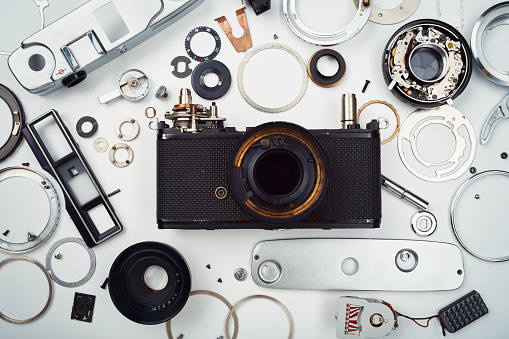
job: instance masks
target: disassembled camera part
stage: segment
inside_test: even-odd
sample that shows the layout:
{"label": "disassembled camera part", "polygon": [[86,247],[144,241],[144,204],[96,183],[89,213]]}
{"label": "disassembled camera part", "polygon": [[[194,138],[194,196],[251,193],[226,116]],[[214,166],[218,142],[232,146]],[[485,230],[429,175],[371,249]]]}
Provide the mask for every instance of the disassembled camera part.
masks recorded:
{"label": "disassembled camera part", "polygon": [[55,253],[54,258],[55,256],[55,259],[59,260],[63,258],[61,257],[63,257],[61,253]]}
{"label": "disassembled camera part", "polygon": [[[126,141],[130,141],[134,139],[138,136],[139,132],[139,125],[137,121],[133,118],[127,117],[121,118],[123,119],[118,120],[115,126],[115,133],[121,140]],[[129,123],[131,124],[133,128],[133,132],[129,135],[125,135],[121,132],[121,128],[124,123]]]}
{"label": "disassembled camera part", "polygon": [[[22,167],[8,167],[0,170],[0,182],[10,178],[17,177],[24,178],[32,181],[38,185],[45,193],[48,199],[49,207],[50,207],[48,220],[42,232],[33,239],[27,239],[27,242],[22,243],[18,242],[8,242],[0,238],[0,250],[10,253],[18,253],[27,252],[36,248],[45,242],[53,233],[58,223],[60,212],[60,202],[55,188],[49,180],[41,173],[30,168]],[[3,236],[7,236],[8,231],[6,231]]]}
{"label": "disassembled camera part", "polygon": [[[33,0],[36,5],[37,6],[40,13],[41,21],[39,30],[41,30],[44,28],[45,22],[44,9],[49,6],[48,1],[46,0]],[[0,55],[6,55],[8,56],[12,54],[12,52],[8,52],[0,51]]]}
{"label": "disassembled camera part", "polygon": [[109,293],[114,305],[124,316],[132,321],[142,324],[157,324],[168,321],[180,312],[188,300],[191,290],[191,277],[188,265],[185,260],[178,251],[168,245],[156,242],[142,242],[129,247],[119,254],[112,265],[109,274]]}
{"label": "disassembled camera part", "polygon": [[109,281],[109,277],[107,277],[104,281],[102,285],[99,287],[102,289],[106,289],[107,286]]}
{"label": "disassembled camera part", "polygon": [[477,171],[476,167],[471,167],[470,169],[470,173],[475,174]]}
{"label": "disassembled camera part", "polygon": [[[95,271],[96,265],[96,259],[95,254],[93,250],[87,247],[86,243],[82,240],[78,238],[69,237],[69,238],[60,239],[52,245],[48,252],[46,256],[46,268],[52,278],[54,282],[62,286],[71,288],[78,287],[84,284],[90,280],[93,275]],[[90,267],[88,272],[85,277],[77,281],[71,282],[64,281],[59,278],[55,273],[52,266],[52,260],[57,249],[59,247],[63,244],[71,242],[78,244],[84,247],[88,254],[90,259]]]}
{"label": "disassembled camera part", "polygon": [[[85,116],[81,118],[77,122],[76,126],[76,130],[79,136],[86,138],[92,137],[97,131],[98,129],[98,125],[97,120],[90,116]],[[84,123],[85,124],[88,123],[92,126],[89,132],[84,132],[83,127]]]}
{"label": "disassembled camera part", "polygon": [[217,187],[215,191],[215,196],[219,199],[223,199],[227,197],[228,192],[226,188],[224,187]]}
{"label": "disassembled camera part", "polygon": [[[366,103],[358,110],[357,115],[357,120],[359,120],[360,115],[365,108],[373,104],[381,104],[386,106],[390,108],[394,114],[396,118],[396,127],[394,131],[391,136],[386,139],[381,141],[381,144],[385,144],[393,140],[396,136],[400,129],[400,117],[396,109],[392,105],[385,101],[379,100],[373,100]],[[380,128],[384,128],[381,125]],[[388,119],[387,121],[387,126],[388,124]],[[364,89],[363,92],[364,94]]]}
{"label": "disassembled camera part", "polygon": [[438,313],[442,325],[449,333],[454,333],[490,312],[488,309],[479,293],[473,289],[473,291],[464,296],[445,307],[441,309]]}
{"label": "disassembled camera part", "polygon": [[8,263],[16,261],[26,261],[34,264],[41,269],[47,280],[49,288],[48,298],[42,310],[36,315],[30,318],[21,320],[12,318],[6,315],[0,311],[0,318],[8,322],[16,324],[24,324],[29,323],[41,317],[48,309],[52,299],[53,295],[53,286],[51,277],[46,270],[42,264],[35,260],[29,257],[18,256],[14,257],[10,257],[0,262],[0,268],[4,267]]}
{"label": "disassembled camera part", "polygon": [[9,108],[12,116],[12,128],[6,142],[0,148],[0,162],[4,160],[11,155],[12,155],[21,142],[22,138],[21,130],[25,123],[25,115],[21,104],[15,95],[6,87],[0,84],[0,99],[2,99]]}
{"label": "disassembled camera part", "polygon": [[399,185],[395,182],[382,175],[381,178],[381,186],[389,192],[397,196],[418,208],[420,210],[426,210],[428,206],[428,202],[405,188]]}
{"label": "disassembled camera part", "polygon": [[430,19],[424,19],[411,22],[403,26],[391,37],[384,50],[382,61],[382,67],[384,78],[389,90],[399,99],[411,105],[424,108],[430,108],[446,104],[451,104],[453,99],[463,92],[470,79],[472,68],[472,59],[470,50],[467,42],[459,32],[451,26],[443,22]]}
{"label": "disassembled camera part", "polygon": [[[61,187],[65,198],[66,209],[88,247],[92,247],[104,241],[121,232],[123,228],[109,200],[68,129],[55,110],[51,110],[27,124],[23,131],[24,136],[43,169],[52,175],[57,180]],[[92,219],[91,215],[101,214],[101,219]],[[50,129],[51,133],[41,133]],[[54,146],[58,143],[59,147]]]}
{"label": "disassembled camera part", "polygon": [[179,99],[179,104],[174,106],[172,112],[166,112],[165,118],[173,122],[173,128],[178,128],[185,133],[195,133],[204,129],[210,129],[223,128],[223,122],[227,119],[218,117],[218,108],[213,101],[213,103],[209,110],[200,104],[193,104],[190,90],[186,88],[181,88]]}
{"label": "disassembled camera part", "polygon": [[248,275],[246,270],[243,268],[239,268],[234,271],[234,275],[235,279],[239,281],[243,281],[247,279]]}
{"label": "disassembled camera part", "polygon": [[87,322],[92,322],[92,320],[96,296],[92,295],[75,292],[74,298],[71,315],[71,319],[76,320]]}
{"label": "disassembled camera part", "polygon": [[[309,76],[314,83],[320,86],[325,87],[332,87],[338,84],[343,79],[346,72],[346,64],[344,58],[337,51],[330,49],[323,49],[316,52],[310,59],[308,63],[308,72]],[[319,71],[317,66],[320,59],[327,56],[335,59],[338,65],[338,69],[334,75],[330,76],[325,76]]]}
{"label": "disassembled camera part", "polygon": [[136,69],[129,69],[122,74],[118,80],[118,88],[115,90],[104,95],[98,98],[101,104],[107,104],[115,98],[122,97],[130,101],[135,102],[139,101],[145,98],[149,91],[150,90],[148,77],[141,71]]}
{"label": "disassembled camera part", "polygon": [[351,128],[348,126],[353,126],[353,128],[360,128],[357,123],[357,102],[356,95],[352,93],[346,94],[341,94],[341,128],[346,129]]}
{"label": "disassembled camera part", "polygon": [[86,78],[87,74],[128,51],[175,22],[201,4],[203,0],[170,1],[166,0],[149,0],[133,3],[120,0],[91,0],[23,41],[20,47],[11,54],[8,60],[9,68],[20,84],[28,91],[35,94],[44,95],[64,87],[72,87],[78,84]]}
{"label": "disassembled camera part", "polygon": [[[208,60],[200,63],[193,71],[191,82],[194,90],[200,97],[209,100],[219,99],[227,93],[231,84],[231,75],[229,69],[222,63],[216,60]],[[212,87],[209,87],[205,82],[205,76],[212,73],[218,76],[218,83]]]}
{"label": "disassembled camera part", "polygon": [[332,46],[348,40],[360,32],[367,22],[372,8],[372,0],[363,0],[359,3],[357,12],[353,20],[345,27],[333,33],[327,33],[317,32],[307,27],[300,21],[298,13],[296,11],[296,0],[283,0],[283,15],[290,29],[301,39],[310,43],[321,46]]}
{"label": "disassembled camera part", "polygon": [[[495,262],[503,262],[509,260],[509,255],[501,257],[492,257],[480,254],[470,249],[460,236],[458,230],[457,219],[456,214],[456,210],[458,202],[464,190],[471,184],[475,181],[483,178],[489,176],[504,176],[509,177],[509,172],[497,170],[491,170],[489,171],[482,172],[472,177],[461,186],[456,193],[453,199],[451,206],[450,214],[452,229],[458,241],[465,250],[474,256],[478,258],[486,261]],[[476,195],[476,199],[480,199],[479,195]]]}
{"label": "disassembled camera part", "polygon": [[367,88],[371,81],[370,80],[366,80],[361,92],[364,93],[366,92]]}
{"label": "disassembled camera part", "polygon": [[[252,278],[257,285],[268,288],[287,289],[358,290],[417,291],[452,290],[461,286],[464,278],[462,254],[458,247],[452,244],[426,241],[359,239],[290,239],[259,242],[253,251],[251,271]],[[341,267],[336,270],[324,270],[323,267]],[[377,250],[365,252],[365,247]],[[436,265],[437,261],[444,264]]]}
{"label": "disassembled camera part", "polygon": [[256,15],[259,15],[265,12],[271,8],[271,0],[249,0],[249,2],[251,5]]}
{"label": "disassembled camera part", "polygon": [[[407,19],[414,13],[418,6],[421,0],[402,0],[399,5],[391,9],[383,9],[372,5],[372,9],[369,18],[370,21],[379,24],[389,25],[398,23]],[[358,8],[360,0],[353,0],[353,2]]]}
{"label": "disassembled camera part", "polygon": [[[172,60],[171,65],[175,68],[172,72],[173,75],[178,78],[184,78],[188,76],[193,72],[189,66],[191,62],[191,60],[190,59],[184,56],[177,56]],[[180,63],[184,63],[185,67],[184,71],[180,72],[178,69]]]}
{"label": "disassembled camera part", "polygon": [[245,12],[245,7],[236,11],[237,18],[240,25],[244,29],[244,34],[238,38],[233,36],[231,27],[227,19],[223,16],[215,19],[216,23],[217,21],[238,53],[239,53],[249,49],[253,46],[250,34],[250,32]]}
{"label": "disassembled camera part", "polygon": [[419,211],[412,217],[411,222],[412,228],[417,235],[424,236],[428,236],[434,233],[436,229],[437,225],[437,221],[435,216],[431,213],[427,211]]}
{"label": "disassembled camera part", "polygon": [[[156,109],[153,107],[147,107],[145,110],[145,115],[148,119],[152,119],[156,117]],[[149,110],[151,110],[153,114],[151,115],[153,116],[149,116]]]}
{"label": "disassembled camera part", "polygon": [[[450,6],[452,1],[446,0],[448,1],[443,1],[449,5],[444,8],[449,8],[450,12],[454,13],[454,15],[458,14],[458,17],[455,25],[452,26],[459,30],[463,29],[464,24],[463,13],[463,0],[453,0],[456,1],[455,6]],[[436,17],[440,20],[444,22],[449,22],[453,21],[450,14],[442,8],[441,4],[443,0],[436,0]],[[444,17],[444,12],[446,13],[445,18]]]}
{"label": "disassembled camera part", "polygon": [[502,120],[509,117],[509,95],[507,95],[495,106],[486,119],[483,125],[481,132],[481,138],[480,143],[485,144],[487,143],[493,131],[495,125]]}
{"label": "disassembled camera part", "polygon": [[100,153],[104,153],[109,148],[109,144],[107,140],[105,138],[101,137],[95,140],[93,145],[95,150]]}
{"label": "disassembled camera part", "polygon": [[[419,109],[415,111],[403,122],[398,138],[398,151],[401,159],[406,168],[413,174],[421,179],[433,182],[442,182],[458,178],[468,170],[474,158],[476,150],[476,142],[474,129],[468,119],[459,111],[448,105],[430,109]],[[424,128],[434,124],[441,125],[447,127],[453,133],[456,143],[454,151],[450,158],[440,163],[433,163],[423,158],[419,152],[417,145],[418,135]],[[412,153],[413,158],[406,158]],[[432,169],[433,174],[430,173]]]}
{"label": "disassembled camera part", "polygon": [[[230,311],[234,306],[225,298],[221,295],[217,293],[211,291],[203,290],[198,290],[190,292],[190,297],[197,295],[204,295],[216,298],[225,304]],[[235,310],[232,315],[234,323],[234,329],[233,338],[237,338],[238,330],[239,329],[238,318]],[[171,319],[166,322],[166,326],[167,334],[169,339],[174,339],[172,334],[171,327]],[[182,334],[176,339],[183,338],[185,337]]]}
{"label": "disassembled camera part", "polygon": [[276,40],[279,39],[278,35],[276,34],[275,33],[273,37],[275,41]]}
{"label": "disassembled camera part", "polygon": [[[268,113],[279,113],[287,110],[293,107],[302,99],[306,91],[308,82],[306,65],[304,61],[296,51],[285,45],[274,43],[269,43],[256,47],[247,54],[239,65],[237,79],[239,90],[246,102],[254,108],[260,111]],[[257,53],[267,49],[278,49],[286,52],[295,58],[301,67],[303,83],[300,91],[296,98],[291,102],[284,106],[276,108],[271,108],[262,106],[254,102],[248,95],[244,86],[244,69],[249,60]]]}
{"label": "disassembled camera part", "polygon": [[[128,145],[124,143],[119,143],[114,145],[111,149],[109,154],[110,162],[117,167],[124,168],[122,167],[127,167],[128,165],[132,163],[134,157],[134,153],[131,147]],[[125,149],[127,152],[127,158],[126,160],[122,162],[118,162],[115,157],[117,149]]]}
{"label": "disassembled camera part", "polygon": [[167,98],[168,96],[167,90],[165,86],[160,86],[157,90],[155,96],[156,98],[161,99]]}
{"label": "disassembled camera part", "polygon": [[[272,297],[264,295],[253,295],[243,299],[238,302],[231,308],[229,313],[226,319],[225,328],[226,338],[231,339],[229,332],[229,324],[230,320],[235,313],[236,309],[238,309],[241,305],[250,300],[255,299],[264,299],[272,301],[282,308],[282,309],[286,314],[288,318],[290,330],[289,328],[289,334],[288,338],[291,339],[293,336],[293,320],[290,313],[286,307],[278,300]],[[233,337],[235,339],[235,332]]]}
{"label": "disassembled camera part", "polygon": [[[220,37],[217,32],[213,29],[209,27],[205,26],[199,26],[190,31],[186,37],[185,42],[185,49],[189,57],[197,62],[201,62],[205,61],[212,60],[219,54],[221,47],[221,41]],[[195,54],[191,48],[191,41],[193,37],[197,34],[203,32],[210,34],[215,41],[215,47],[213,51],[209,55],[205,56],[199,56]]]}
{"label": "disassembled camera part", "polygon": [[211,269],[211,265],[209,264],[207,264],[206,267],[207,269]]}
{"label": "disassembled camera part", "polygon": [[508,153],[504,152],[502,153],[501,154],[501,158],[505,160],[506,159],[508,158]]}
{"label": "disassembled camera part", "polygon": [[484,53],[483,49],[484,41],[489,31],[498,26],[507,24],[507,17],[509,14],[509,2],[505,1],[497,4],[488,9],[479,17],[474,26],[471,37],[471,47],[475,62],[482,74],[492,81],[503,86],[509,86],[509,73],[506,71],[497,69],[490,64]]}
{"label": "disassembled camera part", "polygon": [[397,328],[398,324],[393,310],[382,301],[374,299],[366,299],[355,297],[340,297],[338,303],[338,309],[336,315],[337,322],[336,331],[336,338],[349,339],[355,336],[355,338],[380,338],[389,335],[392,330]]}

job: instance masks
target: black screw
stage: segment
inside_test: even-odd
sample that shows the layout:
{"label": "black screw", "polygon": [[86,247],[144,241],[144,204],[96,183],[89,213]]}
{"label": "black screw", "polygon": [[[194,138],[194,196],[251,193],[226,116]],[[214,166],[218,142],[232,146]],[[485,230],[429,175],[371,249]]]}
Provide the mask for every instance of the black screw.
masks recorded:
{"label": "black screw", "polygon": [[503,159],[507,159],[508,157],[508,153],[504,152],[502,153],[501,154],[501,158]]}
{"label": "black screw", "polygon": [[222,283],[222,279],[220,277],[217,281],[220,283]]}
{"label": "black screw", "polygon": [[207,263],[206,268],[211,269],[211,265],[209,263],[208,265]]}
{"label": "black screw", "polygon": [[10,230],[6,230],[3,234],[5,236],[7,236],[10,232]]}
{"label": "black screw", "polygon": [[366,79],[365,84],[362,90],[362,93],[366,93],[365,92],[370,82],[371,81],[367,80]]}
{"label": "black screw", "polygon": [[275,138],[274,136],[273,142],[276,147],[280,147],[283,146],[285,141],[283,137],[281,136],[276,136]]}
{"label": "black screw", "polygon": [[109,277],[105,279],[104,283],[100,286],[102,289],[106,289],[106,287],[109,281]]}
{"label": "black screw", "polygon": [[471,167],[470,169],[470,173],[475,174],[477,170],[476,169],[475,167]]}
{"label": "black screw", "polygon": [[29,163],[28,162],[24,162],[23,164],[22,162],[22,166],[28,167],[29,165]]}

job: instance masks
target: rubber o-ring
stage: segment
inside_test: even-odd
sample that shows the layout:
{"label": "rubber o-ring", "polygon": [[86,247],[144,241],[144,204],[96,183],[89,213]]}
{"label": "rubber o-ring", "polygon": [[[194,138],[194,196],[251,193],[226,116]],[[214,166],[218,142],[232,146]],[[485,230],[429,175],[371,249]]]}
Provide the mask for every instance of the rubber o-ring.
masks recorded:
{"label": "rubber o-ring", "polygon": [[[98,128],[98,124],[96,120],[93,117],[89,116],[85,116],[81,118],[77,121],[76,128],[77,134],[84,138],[88,138],[91,137],[97,132]],[[88,132],[84,132],[83,129],[83,125],[88,122],[92,124],[92,129]]]}
{"label": "rubber o-ring", "polygon": [[[325,87],[332,87],[336,85],[341,82],[344,77],[346,70],[346,64],[344,58],[337,51],[330,49],[323,49],[316,52],[310,59],[308,65],[308,72],[309,76],[314,83],[320,86]],[[326,76],[321,73],[317,68],[318,60],[325,56],[329,56],[333,58],[337,61],[338,65],[338,70],[334,75],[330,76]]]}
{"label": "rubber o-ring", "polygon": [[[228,92],[231,84],[231,74],[228,68],[222,63],[216,60],[209,60],[201,63],[194,69],[191,80],[194,91],[201,97],[208,100],[214,100],[220,98]],[[208,87],[204,81],[205,76],[210,73],[213,73],[217,75],[219,79],[217,85],[213,87]]]}

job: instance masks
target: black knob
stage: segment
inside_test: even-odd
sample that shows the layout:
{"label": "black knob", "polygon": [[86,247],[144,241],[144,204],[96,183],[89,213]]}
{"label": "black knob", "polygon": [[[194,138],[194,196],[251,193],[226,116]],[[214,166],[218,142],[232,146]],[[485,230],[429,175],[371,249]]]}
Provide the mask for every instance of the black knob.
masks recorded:
{"label": "black knob", "polygon": [[62,84],[67,88],[70,88],[82,82],[87,76],[86,72],[83,70],[80,71],[72,74],[68,76],[62,80]]}

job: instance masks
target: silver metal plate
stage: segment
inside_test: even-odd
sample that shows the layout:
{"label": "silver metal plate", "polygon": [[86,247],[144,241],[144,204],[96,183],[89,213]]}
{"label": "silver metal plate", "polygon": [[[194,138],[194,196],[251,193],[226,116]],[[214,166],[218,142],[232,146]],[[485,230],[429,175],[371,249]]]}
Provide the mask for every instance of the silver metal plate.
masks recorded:
{"label": "silver metal plate", "polygon": [[[458,247],[452,244],[435,242],[403,240],[343,239],[291,239],[266,241],[258,243],[253,252],[251,272],[254,282],[261,287],[288,289],[354,290],[420,291],[451,290],[459,288],[463,284],[464,272],[462,255]],[[412,265],[398,268],[397,264],[412,259]]]}

